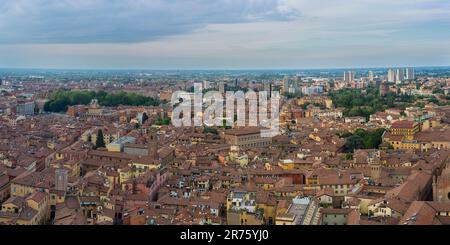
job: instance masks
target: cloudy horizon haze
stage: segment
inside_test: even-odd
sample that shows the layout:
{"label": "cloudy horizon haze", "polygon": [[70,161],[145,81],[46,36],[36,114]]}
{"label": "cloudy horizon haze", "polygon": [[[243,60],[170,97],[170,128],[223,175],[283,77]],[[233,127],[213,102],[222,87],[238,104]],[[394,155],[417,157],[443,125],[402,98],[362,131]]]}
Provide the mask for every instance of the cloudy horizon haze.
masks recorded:
{"label": "cloudy horizon haze", "polygon": [[450,2],[443,0],[314,0],[147,0],[20,0],[14,1],[0,0],[0,67],[37,68],[188,69],[275,69],[365,67],[450,66]]}

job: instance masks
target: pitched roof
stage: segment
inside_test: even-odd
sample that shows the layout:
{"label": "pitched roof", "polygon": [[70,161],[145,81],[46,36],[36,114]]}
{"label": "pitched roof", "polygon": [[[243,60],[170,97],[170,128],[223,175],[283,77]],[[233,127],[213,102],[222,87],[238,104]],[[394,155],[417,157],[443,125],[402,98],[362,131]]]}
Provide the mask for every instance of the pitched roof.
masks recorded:
{"label": "pitched roof", "polygon": [[397,121],[392,124],[391,128],[413,128],[417,123],[413,121]]}
{"label": "pitched roof", "polygon": [[433,225],[442,224],[436,216],[436,210],[427,202],[418,201],[414,201],[410,206],[403,217],[400,220],[399,224],[408,225]]}

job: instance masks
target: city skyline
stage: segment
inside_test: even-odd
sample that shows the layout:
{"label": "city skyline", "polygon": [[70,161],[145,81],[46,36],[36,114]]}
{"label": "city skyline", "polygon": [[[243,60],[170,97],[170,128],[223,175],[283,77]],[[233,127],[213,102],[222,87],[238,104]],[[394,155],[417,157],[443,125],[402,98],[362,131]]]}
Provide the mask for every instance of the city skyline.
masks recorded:
{"label": "city skyline", "polygon": [[448,31],[450,20],[450,2],[430,0],[406,1],[348,1],[344,4],[333,1],[213,1],[79,1],[23,0],[4,3],[0,9],[0,67],[12,68],[109,69],[208,69],[319,69],[342,68],[443,66],[450,65],[450,36]]}
{"label": "city skyline", "polygon": [[[126,243],[157,242],[264,242],[321,241],[312,227],[375,226],[378,232],[386,226],[387,233],[359,234],[353,231],[326,234],[332,239],[353,241],[361,235],[370,241],[384,243],[387,236],[420,241],[410,232],[404,235],[391,226],[450,225],[450,31],[450,0],[84,0],[0,0],[0,221],[2,241],[19,239],[65,241],[69,238],[77,243],[118,241],[123,238]],[[18,237],[14,231],[24,226],[47,226]],[[101,227],[136,227],[110,234]],[[50,226],[76,226],[79,234],[62,227],[55,233]],[[422,240],[431,242],[440,235],[422,236]]]}

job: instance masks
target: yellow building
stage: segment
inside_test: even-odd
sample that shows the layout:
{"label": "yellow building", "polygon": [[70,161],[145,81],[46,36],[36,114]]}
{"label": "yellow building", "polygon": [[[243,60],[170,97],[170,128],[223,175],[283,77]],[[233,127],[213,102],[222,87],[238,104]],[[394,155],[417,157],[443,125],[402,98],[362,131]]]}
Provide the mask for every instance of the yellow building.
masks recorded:
{"label": "yellow building", "polygon": [[[233,162],[235,162],[242,166],[244,166],[248,165],[249,162],[248,155],[244,153],[242,154],[237,150],[233,150],[229,152],[229,160]],[[234,146],[231,148],[235,147],[237,146]]]}
{"label": "yellow building", "polygon": [[49,219],[50,215],[50,211],[48,199],[48,193],[44,192],[39,192],[37,191],[25,197],[17,196],[11,197],[2,204],[1,209],[2,213],[0,213],[0,222],[2,222],[20,225],[32,225],[45,224]]}
{"label": "yellow building", "polygon": [[450,149],[450,130],[448,129],[431,128],[433,124],[437,127],[438,123],[433,123],[433,120],[424,123],[426,130],[419,131],[418,127],[418,123],[414,122],[407,122],[403,121],[402,123],[398,122],[394,123],[389,132],[386,132],[383,136],[383,142],[389,143],[394,149],[409,149],[426,151],[430,149]]}
{"label": "yellow building", "polygon": [[253,213],[245,212],[247,211],[241,211],[231,210],[227,212],[227,225],[263,225],[264,223],[261,217]]}
{"label": "yellow building", "polygon": [[60,204],[65,202],[65,193],[64,191],[50,190],[49,193],[50,196],[49,205],[55,205]]}
{"label": "yellow building", "polygon": [[327,109],[331,109],[333,106],[333,101],[330,99],[326,99],[325,101],[325,105]]}
{"label": "yellow building", "polygon": [[397,121],[392,124],[392,125],[390,129],[390,133],[393,135],[400,135],[404,136],[404,139],[408,140],[412,140],[415,134],[420,131],[420,128],[418,123],[413,121]]}
{"label": "yellow building", "polygon": [[[103,128],[102,131],[105,144],[106,145],[107,145],[119,139],[120,137],[119,131],[111,130],[110,130]],[[81,135],[81,139],[82,141],[89,142],[95,145],[97,140],[97,134],[99,129],[95,128],[97,129],[92,129],[88,130]]]}
{"label": "yellow building", "polygon": [[109,143],[111,144],[107,144],[106,147],[109,152],[121,152],[122,150],[122,148],[120,144]]}
{"label": "yellow building", "polygon": [[262,203],[259,203],[257,199],[257,202],[256,209],[259,210],[263,211],[263,220],[265,224],[267,224],[271,225],[275,223],[276,213],[276,205],[275,201],[270,201]]}
{"label": "yellow building", "polygon": [[321,140],[322,140],[320,136],[314,134],[310,134],[309,137],[311,139],[317,142],[321,142]]}
{"label": "yellow building", "polygon": [[80,176],[81,168],[80,162],[77,161],[60,159],[50,163],[49,167],[50,166],[52,168],[64,168],[68,170],[68,176],[75,177],[76,177]]}
{"label": "yellow building", "polygon": [[[129,180],[133,178],[133,174],[131,170],[131,167],[127,166],[128,167],[118,169],[119,175],[119,184],[121,184],[125,183]],[[122,189],[126,188],[125,187],[123,184]]]}
{"label": "yellow building", "polygon": [[278,164],[278,166],[282,168],[284,170],[293,170],[295,168],[295,164],[293,160],[289,159],[283,159],[285,160],[280,160]]}
{"label": "yellow building", "polygon": [[311,175],[307,177],[306,176],[305,183],[307,185],[318,185],[319,183],[318,175],[313,174]]}
{"label": "yellow building", "polygon": [[133,172],[133,173],[138,175],[146,172],[149,170],[153,170],[158,169],[161,167],[161,163],[158,161],[151,160],[147,159],[134,159],[136,160],[132,160],[132,161],[129,165]]}
{"label": "yellow building", "polygon": [[11,196],[14,197],[18,197],[16,196],[23,197],[24,197],[34,192],[36,187],[24,185],[19,183],[12,182],[11,185]]}
{"label": "yellow building", "polygon": [[432,118],[432,119],[425,120],[422,124],[422,130],[426,130],[435,128],[440,126],[440,122],[436,118]]}
{"label": "yellow building", "polygon": [[50,217],[49,194],[45,192],[35,192],[26,198],[26,202],[29,207],[37,211],[36,217],[38,225],[39,224],[45,224],[45,223]]}

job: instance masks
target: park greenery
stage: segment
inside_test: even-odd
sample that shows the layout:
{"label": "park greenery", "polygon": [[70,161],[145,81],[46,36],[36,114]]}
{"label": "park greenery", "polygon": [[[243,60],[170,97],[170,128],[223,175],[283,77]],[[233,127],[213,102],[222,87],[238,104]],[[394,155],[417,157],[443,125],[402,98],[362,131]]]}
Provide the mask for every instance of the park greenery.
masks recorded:
{"label": "park greenery", "polygon": [[386,129],[380,128],[375,130],[371,130],[357,129],[354,133],[346,132],[338,134],[341,138],[346,138],[345,147],[345,152],[350,153],[354,152],[354,150],[359,149],[377,149],[382,142],[382,136]]}
{"label": "park greenery", "polygon": [[154,120],[153,125],[160,126],[170,125],[171,123],[171,119],[170,117],[166,115],[162,115],[158,114]]}
{"label": "park greenery", "polygon": [[52,94],[49,101],[45,105],[44,109],[48,112],[66,112],[69,106],[76,105],[88,105],[93,99],[97,99],[99,104],[102,106],[117,106],[121,105],[142,106],[155,106],[160,104],[159,100],[149,97],[134,93],[121,92],[89,91],[67,90],[58,90]]}
{"label": "park greenery", "polygon": [[171,123],[171,118],[169,117],[165,117],[163,118],[159,118],[155,121],[154,125],[161,126],[166,125],[170,125]]}
{"label": "park greenery", "polygon": [[[326,109],[325,105],[320,103],[313,103],[312,105],[321,109]],[[305,110],[307,109],[310,104],[311,106],[311,103],[307,102],[302,105],[300,107]]]}
{"label": "park greenery", "polygon": [[414,96],[408,95],[396,95],[392,93],[389,93],[384,96],[380,96],[378,87],[372,86],[369,86],[364,94],[360,89],[344,89],[332,92],[330,94],[331,97],[335,106],[344,108],[343,114],[347,117],[354,116],[360,116],[364,117],[369,118],[371,114],[378,112],[383,111],[390,108],[396,108],[404,110],[406,107],[411,105],[414,101]]}

